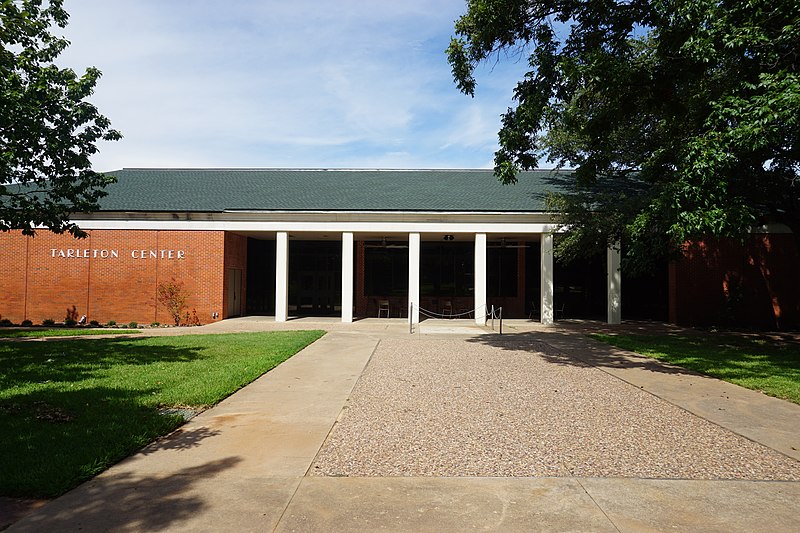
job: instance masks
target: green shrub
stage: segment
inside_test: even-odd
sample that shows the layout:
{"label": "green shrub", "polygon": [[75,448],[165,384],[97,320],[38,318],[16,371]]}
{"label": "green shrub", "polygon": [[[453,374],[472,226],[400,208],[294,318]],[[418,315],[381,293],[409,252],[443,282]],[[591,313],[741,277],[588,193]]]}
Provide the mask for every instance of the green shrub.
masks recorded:
{"label": "green shrub", "polygon": [[151,325],[151,327],[159,327],[160,325],[160,323],[158,322],[153,322],[149,325]]}
{"label": "green shrub", "polygon": [[118,323],[114,320],[110,320],[107,322],[107,326],[111,327],[116,325]]}
{"label": "green shrub", "polygon": [[33,326],[33,324],[31,320],[27,319],[25,320],[23,320],[21,324],[24,327],[29,327]]}
{"label": "green shrub", "polygon": [[100,325],[99,321],[95,320],[91,320],[89,323],[90,326],[95,327],[99,327]]}
{"label": "green shrub", "polygon": [[138,323],[134,321],[130,321],[128,325],[129,328],[134,329],[138,328]]}
{"label": "green shrub", "polygon": [[51,318],[47,318],[42,321],[42,325],[47,326],[53,326],[55,325],[55,321]]}
{"label": "green shrub", "polygon": [[71,318],[66,318],[64,324],[68,327],[74,327],[77,323],[77,321]]}
{"label": "green shrub", "polygon": [[0,327],[7,327],[12,326],[14,325],[12,321],[9,319],[5,318],[0,320]]}

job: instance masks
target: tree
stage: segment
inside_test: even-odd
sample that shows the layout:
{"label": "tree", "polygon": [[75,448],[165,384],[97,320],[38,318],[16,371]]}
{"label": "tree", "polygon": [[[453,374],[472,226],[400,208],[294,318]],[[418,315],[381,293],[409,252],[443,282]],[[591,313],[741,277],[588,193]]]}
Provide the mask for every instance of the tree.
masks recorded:
{"label": "tree", "polygon": [[87,212],[99,209],[98,200],[107,194],[103,190],[114,178],[92,171],[89,157],[97,151],[96,143],[101,140],[117,140],[122,137],[86,98],[91,95],[101,74],[96,68],[88,68],[80,78],[72,69],[61,69],[53,63],[68,45],[68,41],[51,33],[51,26],[66,27],[68,17],[61,0],[0,0],[0,151],[0,230],[22,229],[24,234],[34,234],[35,226],[45,226],[57,233],[69,232],[79,238],[86,235],[68,218],[72,212]]}
{"label": "tree", "polygon": [[677,251],[685,241],[711,236],[743,238],[755,222],[779,222],[790,226],[800,249],[800,144],[800,72],[800,20],[796,0],[469,0],[467,13],[456,21],[454,36],[447,52],[457,87],[469,96],[475,93],[474,67],[502,52],[529,55],[529,70],[514,90],[515,106],[503,114],[494,172],[503,183],[515,183],[519,171],[533,168],[545,157],[559,168],[574,168],[568,190],[553,193],[548,205],[571,230],[556,251],[570,257],[623,241],[626,267],[644,271],[656,260]]}
{"label": "tree", "polygon": [[181,320],[185,317],[187,324],[189,320],[186,303],[188,298],[184,290],[183,283],[177,280],[173,277],[170,281],[159,283],[157,287],[157,301],[164,306],[174,322],[175,326],[180,326]]}

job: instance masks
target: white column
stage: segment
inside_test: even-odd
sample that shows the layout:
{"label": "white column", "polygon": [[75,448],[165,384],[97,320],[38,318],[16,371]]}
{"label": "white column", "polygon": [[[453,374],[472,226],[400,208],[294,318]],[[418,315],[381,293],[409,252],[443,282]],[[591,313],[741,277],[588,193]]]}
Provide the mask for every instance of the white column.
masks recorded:
{"label": "white column", "polygon": [[553,234],[541,234],[541,270],[540,274],[541,284],[540,319],[542,324],[548,325],[553,323],[554,313],[554,303],[553,294],[554,290],[553,277]]}
{"label": "white column", "polygon": [[410,317],[412,324],[419,324],[420,281],[419,271],[420,265],[420,233],[409,233],[409,285],[408,294],[409,306],[413,305]]}
{"label": "white column", "polygon": [[288,317],[288,234],[285,232],[277,232],[276,239],[276,281],[275,304],[275,318],[276,322],[285,322]]}
{"label": "white column", "polygon": [[621,261],[620,244],[619,243],[607,249],[607,279],[608,283],[607,306],[608,313],[607,318],[608,324],[616,325],[621,323],[621,272],[620,265]]}
{"label": "white column", "polygon": [[481,326],[486,324],[487,302],[487,236],[484,232],[475,234],[474,273],[474,297],[475,323]]}
{"label": "white column", "polygon": [[351,323],[353,319],[354,271],[354,241],[352,232],[344,232],[342,235],[342,297],[341,306],[342,312],[341,319],[343,323]]}

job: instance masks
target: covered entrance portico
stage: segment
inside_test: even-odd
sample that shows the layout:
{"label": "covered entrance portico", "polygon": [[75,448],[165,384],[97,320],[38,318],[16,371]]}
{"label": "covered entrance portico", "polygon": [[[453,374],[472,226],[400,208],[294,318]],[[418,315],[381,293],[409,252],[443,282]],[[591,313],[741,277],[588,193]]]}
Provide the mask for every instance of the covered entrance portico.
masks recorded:
{"label": "covered entrance portico", "polygon": [[[267,239],[274,241],[274,315],[276,321],[283,322],[294,316],[340,316],[341,322],[352,322],[355,317],[386,316],[408,318],[413,324],[421,321],[420,309],[448,316],[469,316],[478,324],[483,325],[490,306],[504,306],[506,317],[536,317],[542,324],[551,324],[557,316],[554,299],[553,226],[539,222],[471,223],[453,220],[433,222],[356,222],[326,225],[325,232],[289,227],[273,232]],[[621,282],[618,250],[609,249],[607,255],[607,321],[613,324],[621,322]],[[309,265],[301,256],[316,256],[315,265]],[[533,288],[532,271],[539,279]],[[249,274],[256,276],[273,272],[263,271]],[[439,214],[426,218],[446,218]],[[321,264],[320,253],[326,258]]]}

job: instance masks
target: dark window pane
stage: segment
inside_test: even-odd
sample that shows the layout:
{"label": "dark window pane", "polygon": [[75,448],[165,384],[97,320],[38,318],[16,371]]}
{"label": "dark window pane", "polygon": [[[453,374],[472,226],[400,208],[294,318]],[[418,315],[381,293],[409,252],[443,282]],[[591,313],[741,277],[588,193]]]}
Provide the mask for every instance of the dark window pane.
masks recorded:
{"label": "dark window pane", "polygon": [[470,242],[449,242],[445,243],[423,242],[421,246],[420,275],[420,296],[450,297],[473,296],[474,263],[474,244]]}
{"label": "dark window pane", "polygon": [[[513,297],[517,296],[517,284],[518,248],[504,247],[490,248],[487,251],[487,291],[489,297]],[[507,243],[508,246],[516,245],[516,243]]]}
{"label": "dark window pane", "polygon": [[408,248],[387,248],[377,243],[367,243],[365,249],[365,295],[370,296],[406,296],[408,291]]}

